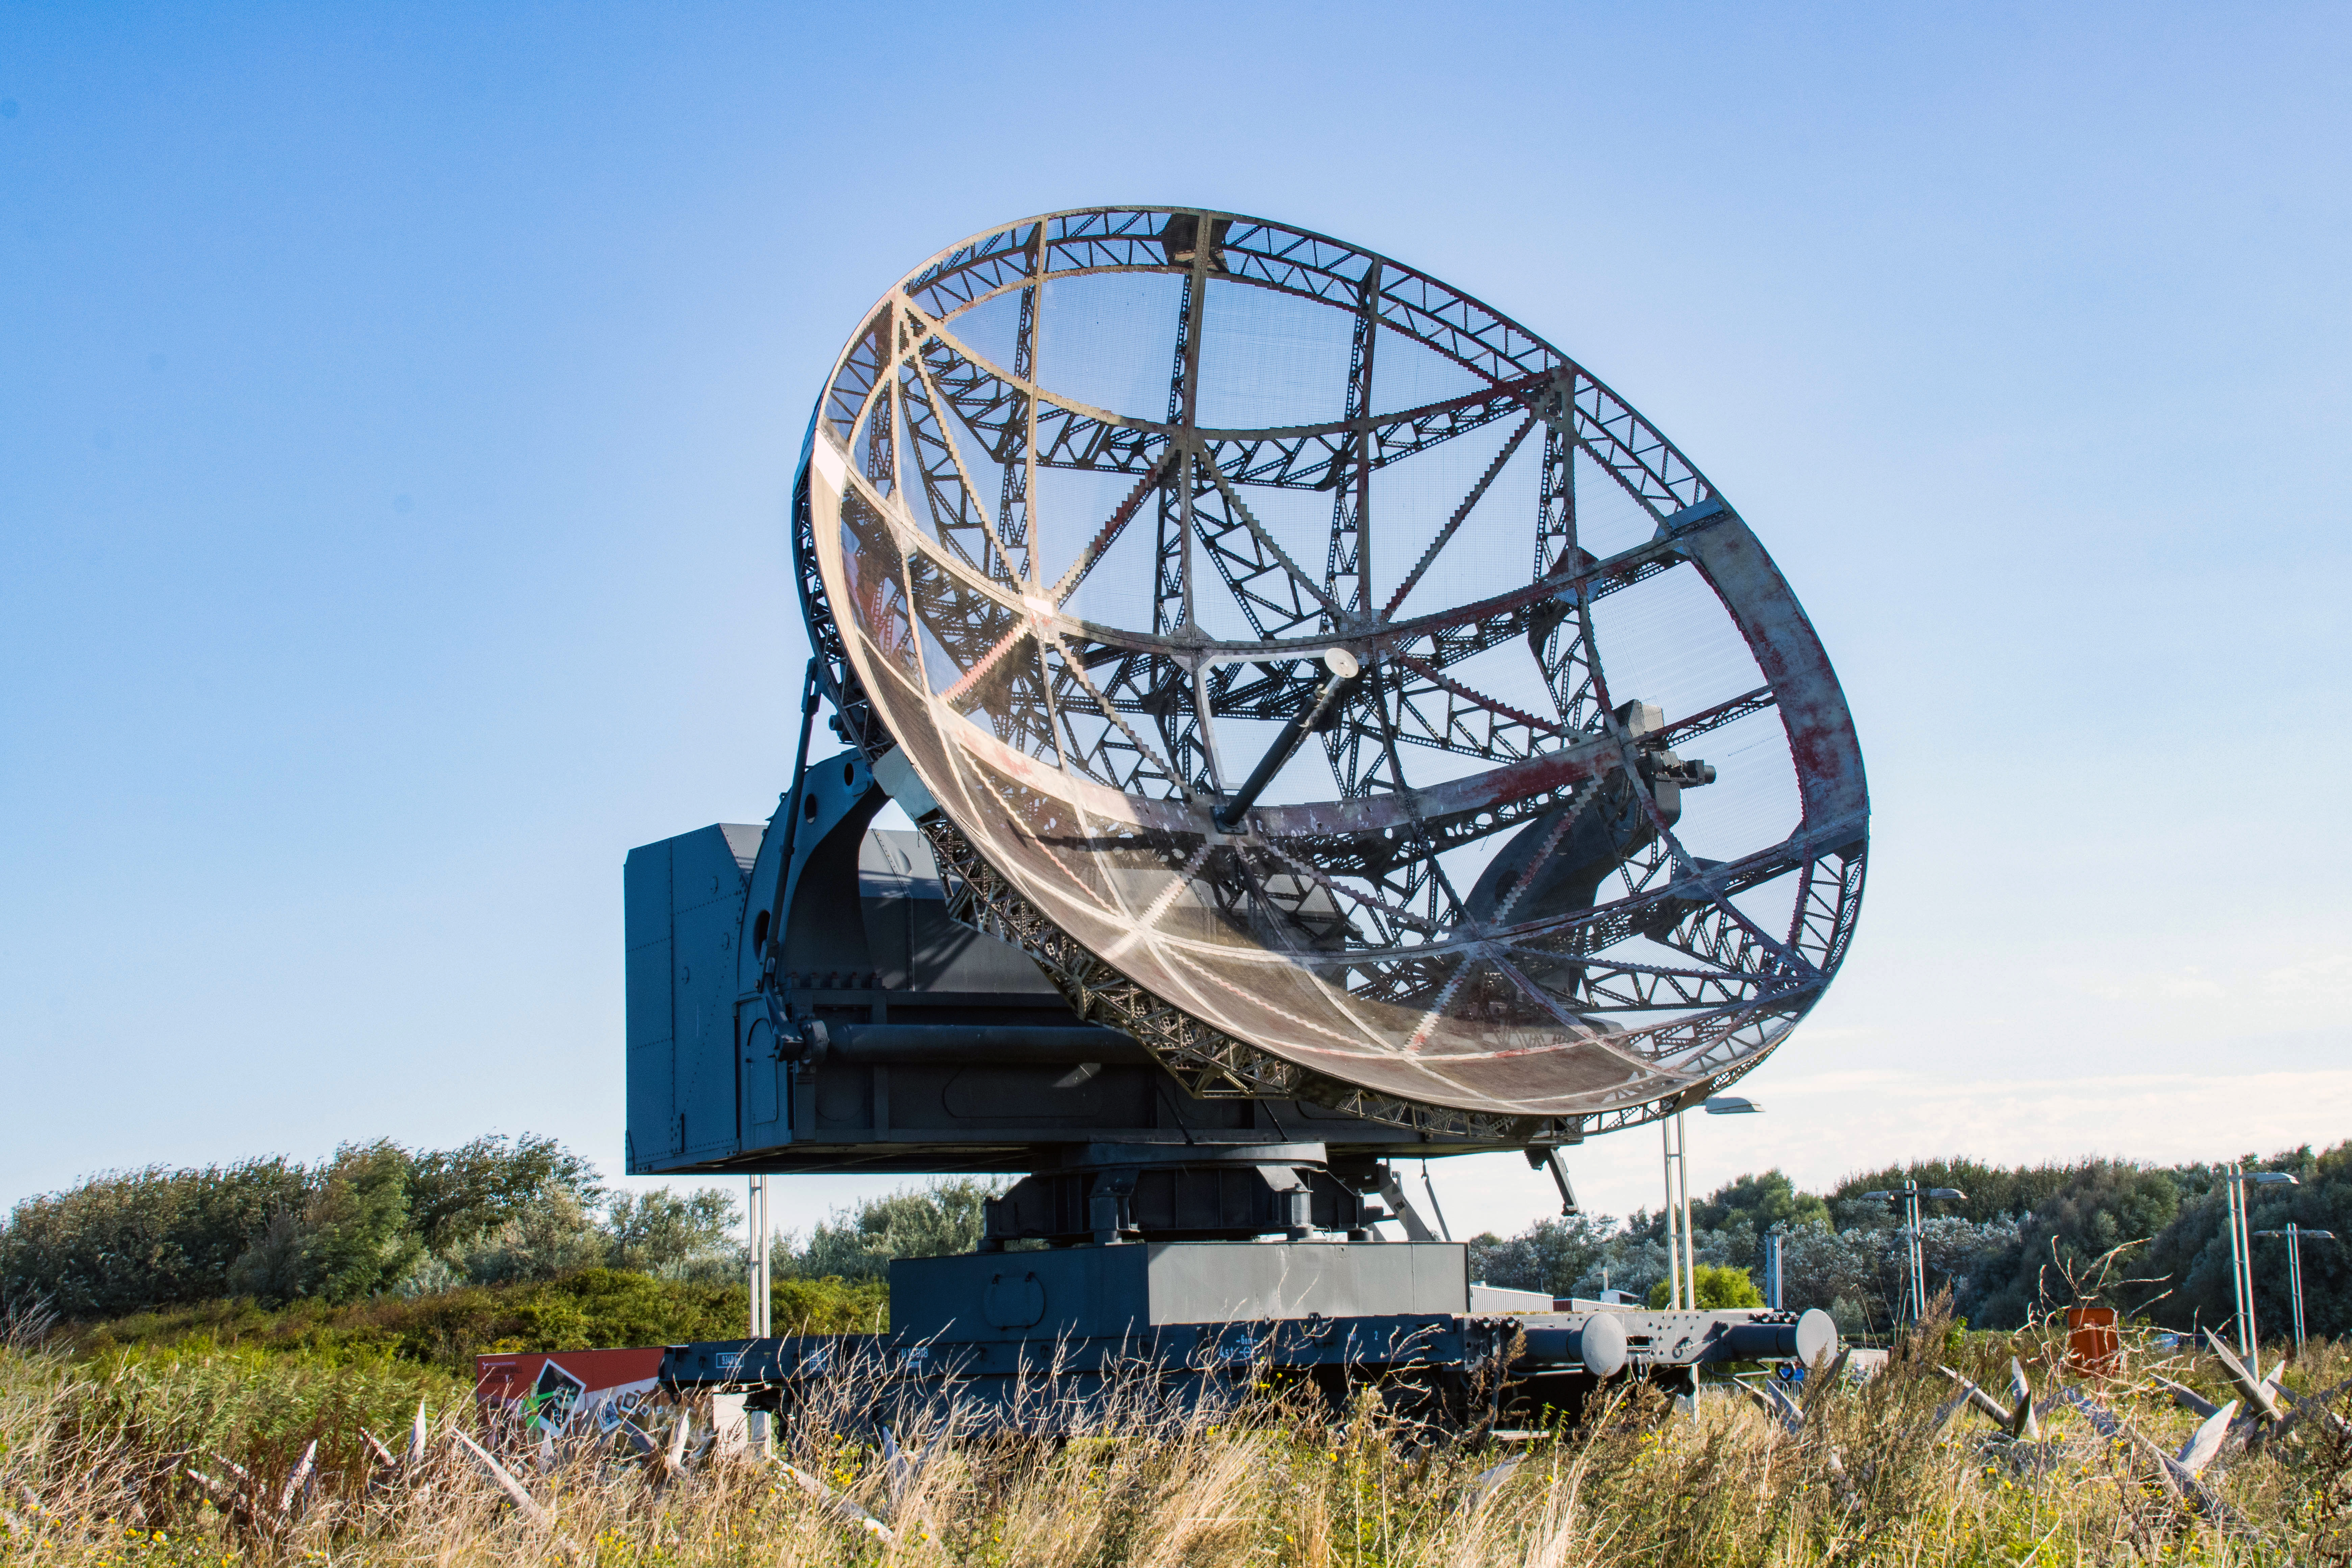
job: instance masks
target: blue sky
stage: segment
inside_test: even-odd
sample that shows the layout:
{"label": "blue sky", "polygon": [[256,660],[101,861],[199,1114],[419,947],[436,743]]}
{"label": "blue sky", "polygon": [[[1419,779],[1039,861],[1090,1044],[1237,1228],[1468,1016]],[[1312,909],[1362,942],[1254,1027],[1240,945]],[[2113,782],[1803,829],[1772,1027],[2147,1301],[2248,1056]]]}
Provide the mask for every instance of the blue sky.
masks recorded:
{"label": "blue sky", "polygon": [[[2188,1157],[2352,1136],[2352,921],[2347,916],[2345,616],[2350,14],[2340,7],[1202,6],[56,6],[0,5],[0,1204],[103,1168],[542,1130],[619,1167],[622,857],[631,846],[711,821],[762,818],[785,784],[802,635],[787,574],[782,505],[812,398],[858,311],[908,267],[967,233],[1026,213],[1105,201],[1181,202],[1266,215],[1396,255],[1524,320],[1626,394],[1736,500],[1796,584],[1845,680],[1872,772],[1875,851],[1859,937],[1831,998],[1748,1086],[1769,1114],[1693,1129],[1698,1183],[1774,1163],[1811,1182],[1906,1155]],[[1511,1157],[1440,1173],[1454,1222],[1515,1226],[1543,1211],[1549,1185]],[[1584,1150],[1579,1181],[1615,1210],[1651,1199],[1658,1151],[1641,1132]],[[779,1221],[803,1226],[856,1185],[806,1180],[778,1194]]]}

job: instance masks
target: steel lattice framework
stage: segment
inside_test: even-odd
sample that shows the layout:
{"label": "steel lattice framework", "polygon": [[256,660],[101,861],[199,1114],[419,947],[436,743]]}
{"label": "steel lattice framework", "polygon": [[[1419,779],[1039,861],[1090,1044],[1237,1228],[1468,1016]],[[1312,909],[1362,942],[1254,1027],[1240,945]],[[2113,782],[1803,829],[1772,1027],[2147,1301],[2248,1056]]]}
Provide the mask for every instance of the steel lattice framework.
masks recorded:
{"label": "steel lattice framework", "polygon": [[[1819,998],[1845,953],[1862,896],[1868,795],[1850,713],[1811,625],[1748,526],[1678,450],[1603,384],[1522,326],[1418,271],[1339,241],[1251,217],[1178,208],[1099,208],[1025,219],[965,241],[909,275],[877,303],[841,355],[812,423],[796,489],[795,551],[805,615],[843,732],[873,761],[899,747],[941,811],[924,819],[958,916],[1032,952],[1082,1015],[1134,1033],[1196,1094],[1297,1097],[1454,1136],[1572,1138],[1662,1115],[1752,1068]],[[1275,784],[1242,810],[1242,778],[1264,754]],[[1720,770],[1676,755],[1704,735],[1727,750]]]}

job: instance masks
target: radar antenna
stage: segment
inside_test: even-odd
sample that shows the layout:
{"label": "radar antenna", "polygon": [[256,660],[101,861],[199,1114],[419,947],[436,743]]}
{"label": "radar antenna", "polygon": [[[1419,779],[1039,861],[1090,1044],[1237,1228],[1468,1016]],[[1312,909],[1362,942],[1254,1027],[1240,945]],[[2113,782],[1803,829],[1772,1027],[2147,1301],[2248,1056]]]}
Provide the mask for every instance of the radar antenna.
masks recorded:
{"label": "radar antenna", "polygon": [[[1560,1148],[1696,1103],[1757,1066],[1819,999],[1847,951],[1863,889],[1868,796],[1850,714],[1812,626],[1745,521],[1671,442],[1593,375],[1518,323],[1403,263],[1283,224],[1193,208],[1066,211],[996,228],[944,251],[888,290],[850,337],[818,402],[794,488],[793,556],[809,640],[794,783],[766,826],[718,825],[632,851],[627,864],[629,1163],[632,1172],[996,1172],[1023,1177],[990,1203],[978,1253],[892,1265],[892,1398],[974,1399],[1017,1421],[1024,1369],[1050,1352],[1091,1378],[1140,1357],[1191,1396],[1261,1363],[1322,1379],[1404,1376],[1434,1410],[1569,1410],[1602,1378],[1730,1360],[1822,1359],[1836,1338],[1826,1315],[1738,1310],[1650,1314],[1473,1284],[1464,1248],[1412,1210],[1395,1161],[1517,1149],[1577,1206]],[[672,1346],[663,1375],[677,1385],[742,1386],[777,1410],[832,1346],[763,1336],[751,1345]],[[842,753],[811,761],[813,718],[828,704]],[[895,799],[912,829],[872,826]]]}
{"label": "radar antenna", "polygon": [[1809,621],[1746,522],[1675,446],[1593,375],[1512,320],[1400,262],[1265,220],[1183,209],[1089,209],[1022,221],[951,247],[889,290],[843,351],[811,430],[796,494],[798,560],[810,629],[844,732],[871,766],[901,758],[957,918],[1027,951],[1081,1016],[1133,1036],[1196,1097],[1303,1097],[1368,1117],[1469,1138],[1579,1137],[1646,1120],[1721,1089],[1759,1062],[1819,998],[1846,951],[1861,894],[1868,815],[1862,762],[1843,697]]}

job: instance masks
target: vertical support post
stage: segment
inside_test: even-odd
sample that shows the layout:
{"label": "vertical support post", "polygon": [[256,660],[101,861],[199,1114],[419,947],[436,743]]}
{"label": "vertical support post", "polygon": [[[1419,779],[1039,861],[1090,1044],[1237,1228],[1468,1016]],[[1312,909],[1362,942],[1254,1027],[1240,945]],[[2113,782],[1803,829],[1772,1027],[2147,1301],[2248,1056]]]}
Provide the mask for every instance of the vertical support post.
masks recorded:
{"label": "vertical support post", "polygon": [[2232,1161],[2227,1171],[2228,1202],[2225,1212],[2230,1226],[2238,1341],[2241,1358],[2256,1379],[2260,1378],[2258,1333],[2254,1317],[2252,1284],[2251,1271],[2251,1239],[2242,1164]]}
{"label": "vertical support post", "polygon": [[1906,1319],[1915,1325],[1917,1321],[1917,1300],[1916,1290],[1916,1276],[1913,1266],[1913,1250],[1916,1240],[1916,1201],[1907,1192],[1903,1198],[1906,1278],[1904,1286],[1905,1311],[1898,1318],[1898,1321]]}
{"label": "vertical support post", "polygon": [[2230,1248],[2232,1296],[2232,1319],[2238,1351],[2242,1361],[2246,1346],[2243,1319],[2244,1293],[2242,1280],[2243,1265],[2241,1257],[2236,1208],[2238,1194],[2238,1165],[2233,1162],[2226,1165],[2224,1173],[2225,1225]]}
{"label": "vertical support post", "polygon": [[2289,1250],[2294,1341],[2297,1357],[2303,1353],[2305,1342],[2304,1300],[2300,1270],[2299,1227],[2294,1220],[2286,1222],[2285,1229]]}
{"label": "vertical support post", "polygon": [[1677,1185],[1685,1264],[1684,1306],[1687,1310],[1697,1308],[1696,1279],[1695,1236],[1690,1211],[1686,1132],[1683,1111],[1677,1110],[1675,1116],[1677,1155]]}
{"label": "vertical support post", "polygon": [[1921,1220],[1916,1209],[1915,1198],[1915,1208],[1913,1219],[1913,1259],[1915,1313],[1916,1320],[1924,1321],[1925,1298],[1924,1243],[1920,1228]]}
{"label": "vertical support post", "polygon": [[2237,1360],[2246,1360],[2246,1260],[2237,1255],[2237,1162],[2230,1162],[2222,1177],[2222,1221],[2230,1229],[2230,1315],[2234,1321],[2232,1327],[2237,1332]]}
{"label": "vertical support post", "polygon": [[2257,1380],[2261,1378],[2259,1329],[2255,1310],[2255,1294],[2252,1266],[2250,1203],[2244,1190],[2245,1184],[2241,1183],[2238,1209],[2242,1238],[2242,1253],[2244,1259],[2244,1322],[2249,1349],[2245,1360],[2250,1371]]}
{"label": "vertical support post", "polygon": [[765,1338],[770,1332],[769,1248],[766,1207],[766,1176],[754,1173],[748,1178],[747,1208],[749,1297],[748,1337]]}
{"label": "vertical support post", "polygon": [[1673,1310],[1681,1308],[1682,1273],[1677,1237],[1678,1225],[1675,1179],[1677,1156],[1675,1134],[1679,1117],[1668,1116],[1661,1120],[1664,1156],[1664,1212],[1667,1256],[1668,1309]]}
{"label": "vertical support post", "polygon": [[[750,1244],[748,1337],[755,1340],[769,1337],[772,1332],[767,1176],[754,1173],[748,1178],[747,1219]],[[747,1415],[747,1438],[754,1450],[764,1455],[771,1442],[767,1413],[754,1410]]]}
{"label": "vertical support post", "polygon": [[1768,1304],[1774,1311],[1784,1310],[1783,1260],[1784,1236],[1774,1234],[1766,1237],[1768,1271]]}
{"label": "vertical support post", "polygon": [[1906,1198],[1909,1236],[1908,1254],[1911,1278],[1912,1320],[1915,1326],[1924,1320],[1924,1256],[1920,1236],[1919,1190],[1916,1181],[1911,1184]]}

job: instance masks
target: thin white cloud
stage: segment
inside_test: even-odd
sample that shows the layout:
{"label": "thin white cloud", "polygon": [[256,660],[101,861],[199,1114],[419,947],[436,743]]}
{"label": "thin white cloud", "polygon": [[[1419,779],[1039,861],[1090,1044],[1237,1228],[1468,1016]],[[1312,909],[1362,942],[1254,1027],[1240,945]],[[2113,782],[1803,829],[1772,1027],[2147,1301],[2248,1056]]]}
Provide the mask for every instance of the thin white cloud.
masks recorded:
{"label": "thin white cloud", "polygon": [[2260,979],[2267,1000],[2290,1005],[2308,1005],[2339,1010],[2352,1001],[2352,953],[2335,952],[2318,955],[2265,971]]}

